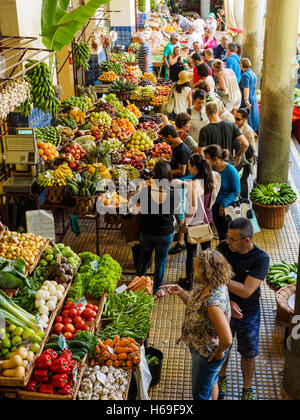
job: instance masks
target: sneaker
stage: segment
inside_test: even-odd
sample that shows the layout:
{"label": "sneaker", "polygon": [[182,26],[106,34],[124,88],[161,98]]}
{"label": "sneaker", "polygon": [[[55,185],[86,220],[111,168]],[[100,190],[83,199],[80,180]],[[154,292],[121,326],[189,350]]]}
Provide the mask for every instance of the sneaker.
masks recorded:
{"label": "sneaker", "polygon": [[224,400],[226,396],[227,386],[227,377],[225,376],[221,377],[219,377],[218,384],[219,389],[219,393],[218,400]]}
{"label": "sneaker", "polygon": [[190,291],[193,289],[193,284],[192,282],[187,280],[187,278],[180,278],[178,282],[178,285],[185,290]]}
{"label": "sneaker", "polygon": [[256,397],[252,389],[243,389],[242,400],[256,400]]}
{"label": "sneaker", "polygon": [[172,255],[178,254],[185,250],[186,250],[186,246],[184,245],[180,245],[178,242],[174,247],[170,249],[169,254]]}

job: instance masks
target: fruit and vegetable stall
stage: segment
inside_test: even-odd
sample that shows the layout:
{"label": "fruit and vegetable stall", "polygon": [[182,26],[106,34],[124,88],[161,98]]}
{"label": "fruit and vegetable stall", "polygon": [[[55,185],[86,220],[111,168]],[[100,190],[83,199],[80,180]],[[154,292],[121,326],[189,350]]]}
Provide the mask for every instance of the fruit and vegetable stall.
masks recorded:
{"label": "fruit and vegetable stall", "polygon": [[15,395],[18,399],[63,400],[118,400],[127,399],[134,370],[138,369],[141,359],[141,347],[147,338],[151,327],[150,318],[153,305],[152,289],[153,281],[148,277],[137,277],[129,281],[122,280],[122,269],[119,263],[107,254],[100,257],[90,252],[83,252],[78,255],[62,243],[52,243],[38,236],[26,233],[22,234],[5,230],[0,243],[1,252],[0,291],[0,393]]}

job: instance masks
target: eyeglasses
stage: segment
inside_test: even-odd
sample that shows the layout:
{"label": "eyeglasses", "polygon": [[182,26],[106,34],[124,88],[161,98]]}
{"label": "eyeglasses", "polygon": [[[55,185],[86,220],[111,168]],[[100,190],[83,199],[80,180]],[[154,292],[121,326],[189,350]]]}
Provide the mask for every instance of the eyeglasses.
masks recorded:
{"label": "eyeglasses", "polygon": [[235,117],[235,120],[237,121],[241,121],[245,118],[239,118]]}
{"label": "eyeglasses", "polygon": [[226,239],[231,242],[236,242],[247,238],[248,237],[244,237],[237,239],[230,238],[227,234],[226,236]]}

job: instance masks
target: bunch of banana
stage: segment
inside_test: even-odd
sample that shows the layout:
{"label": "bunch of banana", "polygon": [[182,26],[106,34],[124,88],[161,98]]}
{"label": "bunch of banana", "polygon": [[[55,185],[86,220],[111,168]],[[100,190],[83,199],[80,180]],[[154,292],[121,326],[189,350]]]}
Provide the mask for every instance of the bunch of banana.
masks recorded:
{"label": "bunch of banana", "polygon": [[66,162],[56,168],[53,172],[54,177],[57,179],[58,185],[63,185],[64,187],[67,183],[66,180],[67,178],[72,179],[73,177],[73,172],[69,166],[67,162]]}
{"label": "bunch of banana", "polygon": [[291,204],[297,200],[297,195],[289,185],[285,184],[272,183],[265,186],[263,185],[258,185],[254,187],[250,195],[251,201],[265,205],[287,205]]}
{"label": "bunch of banana", "polygon": [[[55,113],[60,105],[60,101],[55,97],[55,92],[52,86],[51,74],[49,68],[47,64],[43,62],[38,65],[27,72],[27,76],[30,80],[31,88],[31,97],[34,108],[35,107],[46,113]],[[30,67],[38,61],[29,59],[25,66],[26,68]]]}
{"label": "bunch of banana", "polygon": [[275,264],[270,267],[269,272],[267,278],[271,286],[277,290],[290,284],[295,283],[297,279],[298,265],[297,263],[293,264],[289,264],[283,261],[283,262]]}
{"label": "bunch of banana", "polygon": [[48,171],[44,172],[37,177],[37,184],[42,187],[44,187],[55,186],[57,181],[53,174],[54,171],[52,170],[46,170]]}
{"label": "bunch of banana", "polygon": [[73,58],[75,66],[78,70],[81,67],[84,71],[88,71],[90,67],[89,63],[90,55],[90,48],[88,43],[86,42],[75,42],[73,45]]}
{"label": "bunch of banana", "polygon": [[86,113],[89,107],[86,97],[79,97],[71,96],[62,101],[61,106],[61,111],[64,113],[68,113],[73,109],[77,107],[83,112]]}
{"label": "bunch of banana", "polygon": [[111,93],[128,92],[136,89],[136,85],[132,83],[127,81],[127,80],[123,78],[121,79],[116,81],[112,83],[109,89],[110,94]]}
{"label": "bunch of banana", "polygon": [[28,117],[26,116],[31,115],[33,109],[32,104],[32,103],[31,99],[26,99],[17,109],[24,117]]}

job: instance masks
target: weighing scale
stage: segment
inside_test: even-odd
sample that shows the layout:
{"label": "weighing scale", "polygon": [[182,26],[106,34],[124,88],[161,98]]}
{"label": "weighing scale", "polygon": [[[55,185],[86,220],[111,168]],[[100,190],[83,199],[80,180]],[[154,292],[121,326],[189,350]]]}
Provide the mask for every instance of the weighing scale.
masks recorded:
{"label": "weighing scale", "polygon": [[8,135],[4,136],[3,141],[4,150],[3,159],[8,166],[9,164],[13,176],[3,183],[3,193],[32,193],[36,183],[35,180],[37,173],[37,166],[39,163],[39,155],[36,143],[35,130],[34,128],[16,128],[16,135]]}

